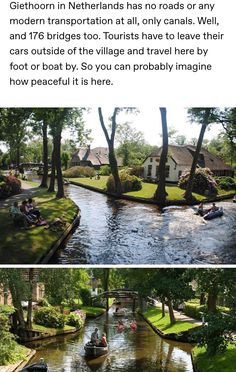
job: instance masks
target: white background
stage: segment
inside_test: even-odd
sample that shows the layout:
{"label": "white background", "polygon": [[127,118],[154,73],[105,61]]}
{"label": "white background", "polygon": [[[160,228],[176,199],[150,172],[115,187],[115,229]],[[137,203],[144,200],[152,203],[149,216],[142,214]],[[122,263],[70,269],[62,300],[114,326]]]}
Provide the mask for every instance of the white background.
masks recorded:
{"label": "white background", "polygon": [[[14,106],[23,107],[39,106],[43,107],[88,106],[112,105],[121,106],[178,106],[182,107],[205,106],[235,106],[236,101],[235,94],[236,77],[235,68],[236,57],[235,50],[235,24],[236,4],[235,0],[215,0],[217,10],[212,14],[203,12],[197,15],[216,16],[220,19],[220,27],[216,28],[210,26],[200,31],[221,32],[225,34],[224,41],[211,43],[195,41],[188,41],[180,43],[183,48],[193,48],[197,45],[210,48],[209,54],[206,63],[212,63],[214,67],[213,71],[195,73],[191,72],[148,72],[133,73],[129,72],[105,73],[98,77],[108,77],[114,80],[114,85],[110,87],[73,86],[67,87],[38,87],[34,88],[9,86],[9,77],[15,74],[9,72],[10,61],[25,62],[24,56],[18,58],[9,56],[9,48],[22,45],[22,41],[9,42],[9,34],[13,32],[17,33],[17,27],[9,28],[9,0],[2,0],[0,4],[1,24],[1,48],[0,71],[1,90],[0,107]],[[86,12],[63,12],[58,13],[54,11],[49,16],[66,18],[74,16],[78,18],[87,16],[119,17],[118,12]],[[65,26],[55,28],[54,32],[71,31],[75,33],[85,31],[89,32],[89,25],[82,29],[74,27]],[[14,11],[21,14],[23,19],[27,16],[40,17],[40,12],[26,11]],[[165,17],[186,17],[185,12],[175,12],[165,13]],[[94,60],[95,56],[77,56],[72,62],[78,63],[85,59],[88,63],[90,57]],[[48,72],[47,77],[57,77],[69,74],[57,71],[55,72]],[[58,63],[58,56],[42,58],[49,63]],[[166,42],[154,41],[151,46],[158,48],[165,47]],[[182,26],[180,32],[199,32],[200,30]],[[25,45],[37,47],[43,47],[41,42],[30,42],[25,41]],[[26,32],[42,29],[42,26],[25,26]],[[30,71],[24,71],[21,76],[25,78],[32,78],[34,74]],[[143,31],[122,26],[120,32]],[[152,11],[145,14],[145,18],[150,18],[159,13]],[[99,62],[108,63],[110,57],[99,57]],[[88,47],[98,47],[98,42],[90,42]],[[144,32],[153,32],[153,28],[145,27]],[[141,14],[137,11],[130,11],[130,16]],[[125,45],[123,40],[115,46],[121,47]],[[170,57],[166,56],[161,59],[172,62]],[[100,45],[114,46],[112,42],[105,44],[104,42]],[[68,43],[61,43],[61,47],[68,47]],[[140,41],[140,47],[145,46],[145,41]],[[171,26],[168,32],[172,32],[176,26]],[[30,63],[35,63],[35,57],[31,57]],[[39,74],[39,78],[45,77],[45,72]],[[44,46],[52,46],[50,42],[45,42]],[[57,3],[57,1],[49,0],[48,3]],[[191,1],[182,0],[185,5]],[[170,0],[165,3],[178,3]],[[47,31],[48,27],[44,26],[43,31]],[[156,32],[161,32],[157,27]],[[194,63],[198,60],[195,56]],[[208,3],[205,0],[200,3]],[[196,5],[201,1],[195,1]],[[135,61],[138,57],[132,57]],[[143,59],[140,63],[146,63]],[[20,27],[21,33],[24,28]],[[192,16],[188,11],[187,15]],[[11,18],[13,14],[11,10]]]}

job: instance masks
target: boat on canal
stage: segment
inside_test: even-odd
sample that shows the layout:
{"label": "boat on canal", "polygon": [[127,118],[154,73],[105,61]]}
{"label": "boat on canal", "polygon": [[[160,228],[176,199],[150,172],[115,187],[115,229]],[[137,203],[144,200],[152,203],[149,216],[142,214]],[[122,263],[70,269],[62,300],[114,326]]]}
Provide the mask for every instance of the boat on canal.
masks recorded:
{"label": "boat on canal", "polygon": [[203,220],[209,220],[219,217],[223,216],[223,207],[220,207],[220,208],[214,211],[210,210],[209,212],[205,214],[203,218],[205,219]]}
{"label": "boat on canal", "polygon": [[42,372],[46,372],[48,371],[48,367],[46,363],[45,363],[43,359],[41,360],[37,363],[32,364],[27,366],[20,370],[20,372],[31,372],[29,371],[33,372],[37,372],[41,371]]}
{"label": "boat on canal", "polygon": [[123,309],[119,309],[121,310],[118,310],[114,312],[113,311],[113,316],[117,317],[121,317],[125,315],[125,311]]}
{"label": "boat on canal", "polygon": [[98,346],[94,345],[89,342],[84,346],[85,354],[86,356],[93,357],[98,357],[104,355],[108,353],[108,346]]}

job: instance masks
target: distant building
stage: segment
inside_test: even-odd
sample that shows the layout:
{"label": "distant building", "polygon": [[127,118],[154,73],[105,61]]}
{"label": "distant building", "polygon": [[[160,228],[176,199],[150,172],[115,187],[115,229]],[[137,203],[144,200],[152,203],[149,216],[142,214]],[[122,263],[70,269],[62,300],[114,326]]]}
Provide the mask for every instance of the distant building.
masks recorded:
{"label": "distant building", "polygon": [[[193,159],[194,154],[196,150],[196,146],[187,145],[181,146],[173,145],[169,145],[168,150],[168,158],[166,164],[166,180],[169,182],[177,183],[182,173],[186,171],[190,171]],[[209,168],[215,176],[228,176],[233,177],[234,173],[233,168],[225,164],[223,160],[216,156],[212,154],[206,149],[201,149],[198,160],[197,167],[204,168]],[[151,154],[146,158],[143,164],[144,170],[143,174],[144,178],[156,180],[158,179],[158,171],[160,158],[162,150],[162,146],[158,151]]]}
{"label": "distant building", "polygon": [[[88,166],[97,169],[104,165],[109,165],[109,152],[108,148],[104,147],[97,147],[93,149],[91,149],[89,145],[88,147],[79,149],[73,154],[71,162],[71,166]],[[118,166],[122,166],[122,161],[119,157],[117,160]]]}

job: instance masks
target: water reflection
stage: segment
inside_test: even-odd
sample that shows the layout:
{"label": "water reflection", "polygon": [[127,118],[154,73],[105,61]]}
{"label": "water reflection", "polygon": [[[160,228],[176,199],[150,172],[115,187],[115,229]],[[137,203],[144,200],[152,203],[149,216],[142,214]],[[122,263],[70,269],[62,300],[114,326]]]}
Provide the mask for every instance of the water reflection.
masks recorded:
{"label": "water reflection", "polygon": [[[82,333],[78,335],[59,336],[55,339],[42,342],[39,347],[39,343],[30,345],[38,348],[34,358],[31,362],[38,361],[42,356],[48,364],[50,372],[65,371],[102,371],[106,372],[115,371],[183,371],[193,371],[190,354],[191,346],[188,344],[184,344],[173,342],[167,342],[159,337],[140,317],[136,318],[138,325],[137,331],[133,332],[128,328],[122,332],[117,332],[117,323],[112,314],[113,310],[109,314],[93,321],[88,321]],[[106,330],[109,344],[109,354],[92,360],[85,357],[83,347],[85,343],[89,340],[91,334],[96,326],[99,330],[99,334]],[[130,312],[123,320],[128,323],[133,317]]]}
{"label": "water reflection", "polygon": [[201,264],[236,263],[236,205],[230,201],[217,203],[224,206],[224,216],[207,222],[194,214],[193,208],[177,207],[166,207],[163,214],[156,206],[114,199],[76,186],[69,186],[67,190],[68,194],[81,208],[81,224],[67,243],[65,248],[52,259],[51,263],[92,264]]}

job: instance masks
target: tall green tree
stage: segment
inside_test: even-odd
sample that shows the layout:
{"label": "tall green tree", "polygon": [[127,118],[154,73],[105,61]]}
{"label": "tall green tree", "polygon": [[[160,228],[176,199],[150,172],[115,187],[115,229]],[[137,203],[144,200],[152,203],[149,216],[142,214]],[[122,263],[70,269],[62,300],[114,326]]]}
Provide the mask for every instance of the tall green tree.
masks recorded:
{"label": "tall green tree", "polygon": [[160,108],[161,117],[162,125],[162,150],[158,171],[159,179],[158,184],[154,197],[159,203],[164,204],[166,200],[166,197],[167,193],[165,187],[166,179],[166,175],[165,173],[166,169],[166,165],[168,153],[168,132],[167,123],[166,112],[166,108]]}
{"label": "tall green tree", "polygon": [[196,170],[203,141],[205,132],[209,124],[216,122],[218,110],[215,108],[189,108],[188,111],[189,117],[192,122],[196,122],[200,124],[201,128],[198,140],[191,167],[190,173],[186,190],[184,195],[185,199],[189,202],[191,202],[193,198],[192,193],[194,181],[195,172]]}

